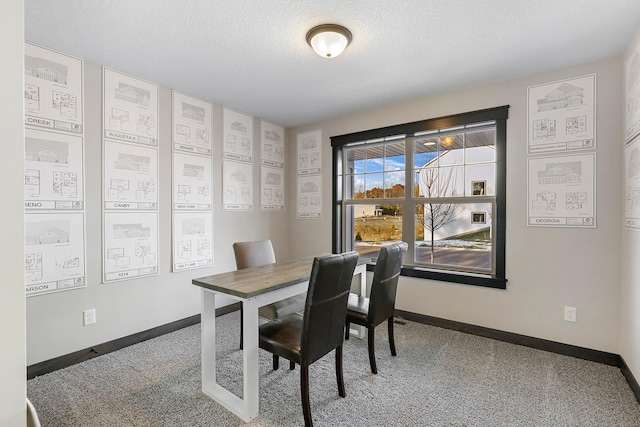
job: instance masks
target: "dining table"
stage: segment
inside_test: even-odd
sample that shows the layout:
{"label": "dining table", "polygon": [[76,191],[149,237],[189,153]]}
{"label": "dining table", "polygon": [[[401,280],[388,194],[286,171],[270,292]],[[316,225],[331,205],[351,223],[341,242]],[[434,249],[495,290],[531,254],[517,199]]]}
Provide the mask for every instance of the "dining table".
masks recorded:
{"label": "dining table", "polygon": [[[314,257],[308,257],[289,260],[266,265],[221,273],[193,279],[192,284],[201,287],[201,372],[203,393],[233,413],[247,423],[259,415],[259,382],[258,341],[259,323],[258,308],[307,291]],[[242,398],[238,396],[218,383],[216,377],[216,300],[218,296],[224,296],[238,301],[242,304],[243,328],[243,346],[242,350],[243,376]],[[370,258],[359,257],[354,273],[354,285],[361,296],[366,296],[366,265]],[[350,333],[355,336],[363,338],[367,332],[363,327],[352,327]]]}

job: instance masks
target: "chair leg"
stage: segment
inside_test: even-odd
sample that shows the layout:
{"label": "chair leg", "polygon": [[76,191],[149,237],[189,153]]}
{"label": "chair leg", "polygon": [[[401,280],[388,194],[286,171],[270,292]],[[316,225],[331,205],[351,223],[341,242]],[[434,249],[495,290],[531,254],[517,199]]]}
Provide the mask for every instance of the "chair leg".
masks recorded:
{"label": "chair leg", "polygon": [[349,339],[350,333],[349,335],[350,327],[350,322],[347,321],[345,325],[345,340],[349,340]]}
{"label": "chair leg", "polygon": [[243,348],[243,307],[241,304],[240,313],[240,350],[244,349]]}
{"label": "chair leg", "polygon": [[313,424],[312,421],[310,404],[309,395],[309,378],[308,371],[309,367],[301,365],[300,372],[301,396],[304,418],[306,427],[312,427]]}
{"label": "chair leg", "polygon": [[343,372],[343,346],[342,344],[336,348],[335,353],[336,375],[339,393],[342,398],[346,397],[346,393],[344,385]]}
{"label": "chair leg", "polygon": [[368,349],[371,372],[374,374],[378,374],[377,369],[375,357],[374,333],[374,327],[368,327]]}
{"label": "chair leg", "polygon": [[291,361],[289,361],[289,368],[290,370],[294,370],[295,368],[295,362]]}
{"label": "chair leg", "polygon": [[275,354],[273,354],[273,369],[274,371],[279,369],[279,356],[278,356]]}
{"label": "chair leg", "polygon": [[392,356],[397,356],[396,351],[394,337],[394,328],[393,324],[394,324],[393,320],[393,316],[388,319],[388,330],[389,342]]}

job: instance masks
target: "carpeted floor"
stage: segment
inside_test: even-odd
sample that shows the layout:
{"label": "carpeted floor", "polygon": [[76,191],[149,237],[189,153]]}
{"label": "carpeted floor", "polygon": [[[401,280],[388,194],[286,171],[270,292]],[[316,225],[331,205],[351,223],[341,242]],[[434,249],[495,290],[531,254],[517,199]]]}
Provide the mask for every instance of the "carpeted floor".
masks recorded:
{"label": "carpeted floor", "polygon": [[[347,396],[343,399],[337,395],[333,353],[310,367],[310,395],[314,426],[491,426],[640,426],[640,406],[618,368],[412,322],[396,325],[397,358],[390,355],[386,330],[383,324],[375,331],[379,375],[370,374],[365,340],[351,339],[344,344],[344,374]],[[260,350],[260,412],[258,418],[246,424],[202,394],[200,379],[200,325],[195,325],[28,381],[28,395],[37,410],[43,427],[83,426],[299,426],[303,425],[299,386],[299,368],[290,372],[286,360],[278,371],[271,371],[271,354]],[[237,312],[220,317],[218,324],[218,381],[241,394],[241,353],[238,349],[239,316]]]}

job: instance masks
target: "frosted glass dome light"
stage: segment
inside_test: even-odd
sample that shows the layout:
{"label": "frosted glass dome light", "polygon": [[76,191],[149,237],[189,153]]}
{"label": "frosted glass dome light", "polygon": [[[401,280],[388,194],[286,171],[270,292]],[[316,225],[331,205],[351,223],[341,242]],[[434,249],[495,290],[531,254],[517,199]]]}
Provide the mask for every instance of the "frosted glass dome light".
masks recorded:
{"label": "frosted glass dome light", "polygon": [[326,58],[332,58],[341,54],[352,40],[352,35],[350,31],[344,27],[333,24],[323,24],[313,28],[306,34],[306,39],[309,44],[319,56]]}

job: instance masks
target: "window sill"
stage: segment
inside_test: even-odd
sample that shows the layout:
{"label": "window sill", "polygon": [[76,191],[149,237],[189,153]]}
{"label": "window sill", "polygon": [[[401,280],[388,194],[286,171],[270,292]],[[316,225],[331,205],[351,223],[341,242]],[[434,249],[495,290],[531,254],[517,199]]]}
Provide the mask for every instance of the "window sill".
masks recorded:
{"label": "window sill", "polygon": [[[434,280],[471,285],[499,289],[506,289],[507,279],[489,275],[473,274],[470,273],[452,272],[440,270],[432,270],[420,267],[410,266],[403,266],[401,270],[401,276],[418,278]],[[375,263],[367,263],[367,271],[373,271],[375,267]]]}

